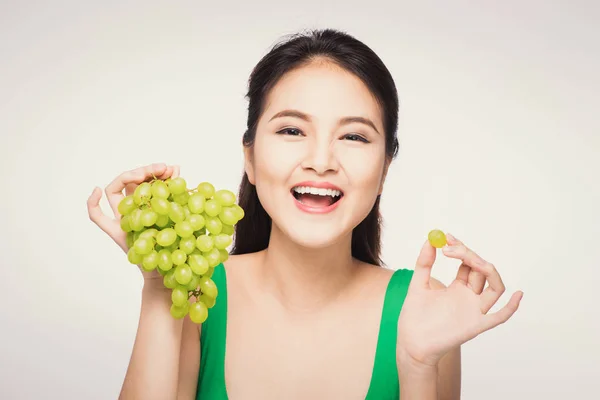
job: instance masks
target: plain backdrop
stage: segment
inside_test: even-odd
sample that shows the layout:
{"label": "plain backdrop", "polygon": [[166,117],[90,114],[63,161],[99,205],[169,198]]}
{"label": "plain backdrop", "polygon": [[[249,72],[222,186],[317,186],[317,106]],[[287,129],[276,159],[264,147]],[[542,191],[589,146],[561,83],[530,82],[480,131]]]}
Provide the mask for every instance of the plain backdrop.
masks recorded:
{"label": "plain backdrop", "polygon": [[[1,169],[0,284],[0,399],[116,399],[129,361],[138,322],[142,277],[117,246],[87,218],[86,200],[95,185],[103,188],[120,172],[154,162],[178,163],[185,178],[193,184],[207,180],[222,188],[237,190],[242,170],[241,136],[245,129],[247,79],[254,65],[283,36],[305,29],[330,27],[345,30],[370,46],[383,60],[395,78],[400,96],[400,153],[391,168],[381,202],[385,221],[383,259],[390,268],[412,268],[427,231],[437,227],[452,233],[499,268],[507,288],[495,310],[517,290],[525,291],[521,307],[511,321],[463,345],[463,399],[534,399],[590,398],[598,396],[600,337],[597,289],[600,282],[600,191],[599,56],[600,7],[596,1],[365,1],[237,2],[167,1],[5,1],[0,1],[0,164]],[[459,265],[440,255],[432,274],[449,285]]]}

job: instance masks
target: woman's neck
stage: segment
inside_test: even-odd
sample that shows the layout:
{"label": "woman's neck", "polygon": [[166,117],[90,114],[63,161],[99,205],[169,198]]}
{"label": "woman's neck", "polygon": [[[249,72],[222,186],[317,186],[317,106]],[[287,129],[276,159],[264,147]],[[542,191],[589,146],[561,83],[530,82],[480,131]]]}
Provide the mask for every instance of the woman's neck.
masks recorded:
{"label": "woman's neck", "polygon": [[358,263],[351,257],[351,235],[326,248],[312,249],[301,246],[293,242],[273,225],[269,246],[263,253],[260,270],[259,283],[266,292],[273,297],[287,310],[299,312],[312,312],[326,306],[339,297],[352,281],[358,269]]}

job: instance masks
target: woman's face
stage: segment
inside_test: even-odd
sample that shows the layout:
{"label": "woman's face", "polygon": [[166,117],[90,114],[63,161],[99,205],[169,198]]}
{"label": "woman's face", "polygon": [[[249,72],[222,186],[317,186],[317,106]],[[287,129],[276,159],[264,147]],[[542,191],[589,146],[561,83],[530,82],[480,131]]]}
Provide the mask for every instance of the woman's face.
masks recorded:
{"label": "woman's face", "polygon": [[316,248],[326,247],[348,237],[356,226],[368,215],[381,191],[386,170],[385,141],[381,112],[375,99],[366,86],[355,76],[330,63],[314,63],[287,73],[270,92],[258,125],[253,149],[246,149],[246,169],[250,182],[255,185],[261,203],[277,228],[293,241],[305,247]]}

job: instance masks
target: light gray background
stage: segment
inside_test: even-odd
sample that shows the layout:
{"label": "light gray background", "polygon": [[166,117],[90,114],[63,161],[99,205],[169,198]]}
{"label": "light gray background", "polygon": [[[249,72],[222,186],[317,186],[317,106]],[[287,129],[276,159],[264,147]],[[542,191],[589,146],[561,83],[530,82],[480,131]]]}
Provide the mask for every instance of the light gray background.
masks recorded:
{"label": "light gray background", "polygon": [[[598,120],[600,12],[595,1],[363,1],[239,2],[161,1],[70,1],[2,1],[0,7],[0,156],[1,262],[0,399],[116,399],[129,359],[138,320],[142,277],[115,244],[88,220],[84,203],[95,185],[103,187],[124,170],[157,161],[181,164],[181,174],[193,185],[205,179],[223,188],[237,189],[242,165],[241,136],[245,128],[247,78],[253,66],[280,36],[305,28],[332,27],[347,30],[379,53],[396,80],[402,103],[400,129],[401,151],[390,172],[383,196],[385,262],[392,268],[412,268],[425,234],[435,226],[451,232],[498,267],[508,288],[502,306],[516,289],[525,291],[521,308],[511,321],[463,346],[463,399],[533,399],[590,398],[597,395],[599,347],[598,304],[600,223],[599,212],[600,132]],[[433,275],[449,284],[458,265],[440,258]]]}

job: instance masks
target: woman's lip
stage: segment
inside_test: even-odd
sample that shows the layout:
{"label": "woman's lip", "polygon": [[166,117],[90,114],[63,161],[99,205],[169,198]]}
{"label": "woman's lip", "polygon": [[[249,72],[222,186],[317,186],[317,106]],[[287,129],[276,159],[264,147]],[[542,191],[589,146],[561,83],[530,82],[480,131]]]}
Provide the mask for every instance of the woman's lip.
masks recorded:
{"label": "woman's lip", "polygon": [[331,212],[337,208],[338,204],[343,201],[343,196],[338,200],[330,205],[325,207],[312,207],[305,204],[299,201],[292,193],[291,196],[293,200],[296,205],[300,210],[308,213],[317,214],[323,214]]}

